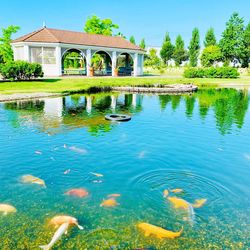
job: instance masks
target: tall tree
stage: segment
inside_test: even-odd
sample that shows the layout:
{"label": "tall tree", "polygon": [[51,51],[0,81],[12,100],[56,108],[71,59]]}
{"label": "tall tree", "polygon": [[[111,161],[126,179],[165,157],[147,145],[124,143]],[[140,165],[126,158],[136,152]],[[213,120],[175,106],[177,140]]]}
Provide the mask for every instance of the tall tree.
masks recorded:
{"label": "tall tree", "polygon": [[221,52],[220,47],[217,45],[211,45],[207,47],[202,51],[201,59],[201,63],[204,67],[208,67],[213,66],[214,63],[220,61],[222,61],[223,57],[222,53]]}
{"label": "tall tree", "polygon": [[161,62],[160,58],[157,55],[157,50],[153,48],[152,47],[149,51],[149,52],[145,57],[144,65],[149,67],[156,68],[160,66]]}
{"label": "tall tree", "polygon": [[111,36],[113,35],[113,31],[114,29],[118,29],[119,27],[118,25],[113,23],[111,19],[102,19],[96,16],[97,15],[92,15],[94,16],[89,17],[86,22],[84,27],[84,31],[87,33],[94,34],[100,34],[104,35]]}
{"label": "tall tree", "polygon": [[220,39],[219,45],[220,47],[227,64],[235,59],[240,60],[240,59],[242,55],[243,39],[244,35],[244,22],[243,18],[240,17],[238,13],[234,12],[231,16],[229,20],[226,24],[226,29],[223,31],[221,41]]}
{"label": "tall tree", "polygon": [[160,55],[164,63],[167,64],[167,63],[172,57],[174,50],[174,46],[172,45],[170,37],[168,32],[166,32],[165,38],[163,42],[162,49],[161,47]]}
{"label": "tall tree", "polygon": [[20,28],[19,26],[15,26],[11,25],[5,29],[4,27],[2,30],[2,37],[0,37],[0,60],[4,63],[8,62],[13,60],[13,51],[11,45],[11,38],[13,34],[17,32]]}
{"label": "tall tree", "polygon": [[140,43],[139,46],[141,49],[145,49],[146,47],[145,39],[143,38]]}
{"label": "tall tree", "polygon": [[249,22],[245,29],[243,39],[243,45],[242,52],[243,50],[242,57],[242,67],[247,67],[249,66],[250,58],[250,22]]}
{"label": "tall tree", "polygon": [[136,44],[136,42],[134,36],[131,36],[129,40],[131,43]]}
{"label": "tall tree", "polygon": [[176,66],[180,66],[182,62],[188,59],[187,51],[185,49],[184,41],[181,36],[182,35],[178,35],[176,39],[175,44],[173,55],[173,60],[174,58],[175,64]]}
{"label": "tall tree", "polygon": [[196,67],[198,63],[198,59],[200,48],[200,39],[199,32],[198,28],[194,28],[192,33],[192,37],[190,41],[189,48],[189,52],[190,66],[192,67]]}
{"label": "tall tree", "polygon": [[216,45],[216,38],[214,33],[214,29],[213,28],[209,28],[205,36],[204,45],[206,47],[213,45]]}

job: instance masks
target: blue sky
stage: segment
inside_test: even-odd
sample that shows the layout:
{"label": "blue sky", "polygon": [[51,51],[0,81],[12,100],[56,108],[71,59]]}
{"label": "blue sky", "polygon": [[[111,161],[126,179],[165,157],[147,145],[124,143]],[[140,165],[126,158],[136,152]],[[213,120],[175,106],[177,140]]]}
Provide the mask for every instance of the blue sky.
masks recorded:
{"label": "blue sky", "polygon": [[37,0],[3,0],[1,4],[0,19],[0,28],[10,25],[18,25],[22,28],[15,37],[17,37],[35,30],[42,26],[43,21],[46,21],[47,27],[80,31],[83,30],[84,23],[87,17],[94,14],[103,18],[110,18],[120,26],[120,31],[128,37],[133,34],[138,42],[141,38],[145,38],[147,45],[159,46],[162,42],[165,32],[169,32],[173,41],[178,34],[182,35],[187,44],[190,39],[192,30],[195,26],[199,28],[202,40],[207,29],[212,26],[215,30],[218,39],[225,26],[225,23],[234,10],[238,12],[245,18],[246,23],[250,21],[250,0],[153,0],[127,0],[123,1],[111,0],[45,0],[41,1]]}

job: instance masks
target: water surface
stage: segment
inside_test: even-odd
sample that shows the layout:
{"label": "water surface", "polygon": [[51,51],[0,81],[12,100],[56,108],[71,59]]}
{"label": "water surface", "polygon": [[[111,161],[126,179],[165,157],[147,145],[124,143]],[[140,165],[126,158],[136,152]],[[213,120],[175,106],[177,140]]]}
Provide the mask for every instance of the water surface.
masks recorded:
{"label": "water surface", "polygon": [[[0,217],[0,249],[35,249],[49,242],[55,230],[47,226],[49,219],[58,214],[68,214],[76,217],[85,228],[83,232],[74,227],[53,249],[202,249],[248,249],[250,245],[249,232],[250,192],[249,185],[250,163],[250,128],[249,95],[248,90],[224,89],[206,89],[192,95],[149,95],[106,93],[91,95],[75,95],[63,97],[0,104],[0,179],[1,183],[0,202],[14,205],[18,211],[14,214]],[[195,217],[193,226],[187,221],[183,220],[183,214],[175,210],[163,195],[163,189],[183,188],[184,192],[170,195],[180,197],[192,203],[197,199],[204,198],[208,200],[203,207],[195,210]],[[145,237],[136,225],[140,222],[146,222],[175,231],[184,228],[182,237],[172,240],[160,240],[153,237]],[[104,115],[113,112],[123,113],[132,115],[132,120],[125,123],[113,123],[105,120]],[[31,174],[45,180],[47,188],[20,183],[20,177],[25,174]],[[100,203],[111,193],[122,194],[117,199],[120,205],[114,208],[100,208]],[[81,199],[64,195],[68,189],[82,187],[89,191],[89,196]],[[104,177],[97,177],[89,172],[101,173]],[[69,169],[69,174],[63,174]]]}

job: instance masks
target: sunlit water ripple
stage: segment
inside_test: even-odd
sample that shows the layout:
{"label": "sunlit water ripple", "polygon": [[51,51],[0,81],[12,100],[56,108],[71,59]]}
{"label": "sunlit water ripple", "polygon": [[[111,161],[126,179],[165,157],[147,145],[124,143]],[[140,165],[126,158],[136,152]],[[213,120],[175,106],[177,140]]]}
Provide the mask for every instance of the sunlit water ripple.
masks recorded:
{"label": "sunlit water ripple", "polygon": [[[231,89],[201,91],[191,96],[141,95],[105,93],[88,96],[79,95],[34,101],[0,104],[0,180],[1,184],[0,203],[14,204],[18,211],[15,215],[0,216],[0,245],[1,249],[34,249],[50,240],[55,230],[47,227],[48,220],[55,215],[65,213],[76,217],[86,227],[82,233],[74,229],[57,244],[55,249],[136,249],[140,248],[161,249],[212,249],[224,247],[226,249],[247,249],[249,245],[249,215],[250,199],[249,180],[250,158],[250,137],[249,96],[248,91]],[[183,215],[176,211],[162,193],[166,188],[169,192],[169,196],[176,196],[185,200],[192,204],[197,199],[208,199],[204,206],[195,210],[195,221],[193,226],[183,219]],[[184,226],[183,236],[173,241],[169,240],[163,241],[151,237],[147,238],[136,228],[136,224],[143,221],[175,231]],[[112,123],[104,119],[104,114],[118,112],[132,115],[132,120],[126,123]],[[24,185],[20,180],[24,174],[32,174],[45,180],[47,188],[43,188],[36,185]],[[118,193],[122,196],[116,199],[120,206],[109,209],[100,207],[100,203],[111,193]],[[65,194],[70,188],[86,188],[90,195],[82,199],[71,197]],[[179,187],[184,191],[177,194],[170,191]],[[101,173],[104,177],[97,177],[93,173]],[[112,106],[111,100],[116,100],[116,107]]]}

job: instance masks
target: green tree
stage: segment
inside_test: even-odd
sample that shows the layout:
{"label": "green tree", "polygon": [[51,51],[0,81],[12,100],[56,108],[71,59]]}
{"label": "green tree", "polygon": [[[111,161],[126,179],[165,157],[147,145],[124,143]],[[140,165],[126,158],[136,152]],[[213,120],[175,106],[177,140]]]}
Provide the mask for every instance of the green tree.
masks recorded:
{"label": "green tree", "polygon": [[102,19],[98,17],[95,15],[94,15],[90,17],[89,16],[86,22],[84,27],[84,31],[87,33],[94,34],[99,34],[104,35],[111,36],[113,35],[113,31],[114,29],[118,29],[119,27],[118,25],[113,23],[111,19]]}
{"label": "green tree", "polygon": [[216,38],[214,33],[214,29],[213,28],[209,28],[205,36],[204,45],[206,47],[213,45],[216,45]]}
{"label": "green tree", "polygon": [[199,32],[198,28],[194,28],[192,33],[192,37],[190,41],[189,49],[189,53],[190,65],[192,67],[196,67],[198,63],[198,59],[200,48],[200,39]]}
{"label": "green tree", "polygon": [[0,37],[0,61],[4,62],[2,63],[6,63],[12,61],[13,61],[13,51],[11,45],[11,38],[13,34],[17,32],[20,28],[19,26],[15,26],[11,25],[5,29],[4,27],[2,30],[2,37]]}
{"label": "green tree", "polygon": [[141,49],[145,49],[146,47],[145,39],[143,38],[140,43],[139,46]]}
{"label": "green tree", "polygon": [[129,40],[132,44],[136,44],[136,42],[134,36],[131,36]]}
{"label": "green tree", "polygon": [[250,56],[250,22],[249,22],[244,32],[243,41],[243,45],[242,52],[243,50],[242,57],[242,67],[247,67],[249,66]]}
{"label": "green tree", "polygon": [[145,66],[156,68],[160,66],[161,62],[160,58],[157,55],[157,53],[156,49],[151,48],[149,51],[149,53],[150,54],[146,55],[144,63]]}
{"label": "green tree", "polygon": [[203,50],[201,57],[201,63],[204,67],[208,67],[212,66],[215,62],[221,61],[223,58],[223,56],[219,46],[215,45],[211,45],[207,47]]}
{"label": "green tree", "polygon": [[176,66],[180,66],[182,62],[188,59],[187,51],[185,49],[184,41],[181,36],[182,35],[178,35],[176,39],[175,44],[173,55],[173,60],[174,58],[175,64]]}
{"label": "green tree", "polygon": [[164,63],[167,64],[167,63],[171,58],[172,60],[172,56],[174,51],[174,46],[172,45],[170,37],[168,32],[166,32],[165,38],[163,42],[162,48],[160,52],[160,55]]}
{"label": "green tree", "polygon": [[227,64],[235,59],[241,60],[240,59],[242,56],[242,52],[244,32],[244,22],[243,18],[240,17],[238,13],[234,12],[231,16],[229,20],[226,24],[226,29],[223,31],[221,41],[220,39],[219,45],[220,47]]}
{"label": "green tree", "polygon": [[126,39],[126,37],[123,33],[119,31],[115,36],[118,36],[123,38]]}

